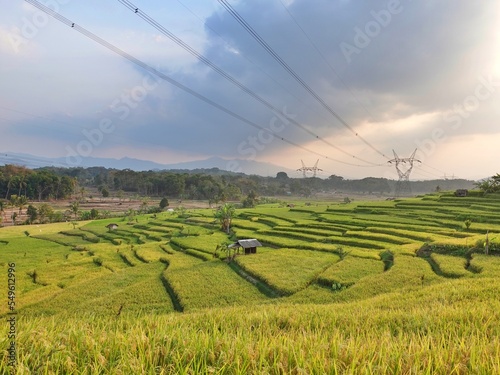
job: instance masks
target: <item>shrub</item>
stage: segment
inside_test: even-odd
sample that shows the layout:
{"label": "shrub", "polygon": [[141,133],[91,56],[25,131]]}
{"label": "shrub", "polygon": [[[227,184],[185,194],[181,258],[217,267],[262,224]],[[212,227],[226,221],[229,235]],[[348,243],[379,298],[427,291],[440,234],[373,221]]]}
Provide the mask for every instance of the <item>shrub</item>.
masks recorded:
{"label": "shrub", "polygon": [[380,255],[381,260],[384,262],[385,268],[384,266],[384,271],[386,271],[388,270],[393,266],[394,262],[394,255],[392,251],[388,250],[383,252]]}
{"label": "shrub", "polygon": [[98,258],[93,258],[93,263],[99,266],[102,266],[103,264],[103,263],[102,259],[97,257]]}
{"label": "shrub", "polygon": [[149,214],[153,214],[162,212],[162,209],[158,206],[159,207],[152,206],[150,207],[148,207],[147,212]]}
{"label": "shrub", "polygon": [[162,209],[162,210],[169,206],[169,203],[167,198],[162,198],[159,204],[160,209]]}
{"label": "shrub", "polygon": [[469,219],[467,219],[464,221],[464,225],[465,225],[467,230],[469,229],[472,223],[473,222]]}
{"label": "shrub", "polygon": [[91,220],[92,218],[92,216],[91,211],[82,211],[80,215],[81,220]]}

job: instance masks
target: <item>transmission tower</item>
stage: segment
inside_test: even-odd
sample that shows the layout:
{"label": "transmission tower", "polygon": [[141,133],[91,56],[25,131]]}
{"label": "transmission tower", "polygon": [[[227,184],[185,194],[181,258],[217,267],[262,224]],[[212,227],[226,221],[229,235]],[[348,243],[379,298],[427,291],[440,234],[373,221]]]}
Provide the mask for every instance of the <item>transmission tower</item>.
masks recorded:
{"label": "transmission tower", "polygon": [[395,166],[399,176],[399,179],[396,185],[395,197],[398,197],[406,195],[411,195],[411,188],[409,179],[413,166],[415,162],[421,163],[421,160],[415,159],[415,155],[417,150],[416,148],[409,158],[400,158],[393,149],[394,159],[387,162],[391,164],[395,164]]}
{"label": "transmission tower", "polygon": [[311,171],[313,172],[313,177],[316,177],[317,171],[321,171],[323,170],[317,167],[317,166],[319,162],[319,159],[318,159],[313,167],[306,167],[303,161],[301,159],[302,167],[296,170],[298,171],[302,171],[303,173],[303,177],[305,178],[307,177],[306,172]]}

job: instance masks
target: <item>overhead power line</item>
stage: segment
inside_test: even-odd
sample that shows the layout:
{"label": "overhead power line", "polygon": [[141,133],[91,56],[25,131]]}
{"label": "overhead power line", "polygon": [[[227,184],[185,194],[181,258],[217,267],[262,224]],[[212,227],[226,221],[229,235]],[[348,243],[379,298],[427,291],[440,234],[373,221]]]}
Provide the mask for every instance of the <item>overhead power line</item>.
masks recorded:
{"label": "overhead power line", "polygon": [[370,165],[371,166],[380,166],[380,165],[358,157],[346,151],[325,139],[298,122],[294,119],[281,112],[278,108],[252,90],[232,76],[209,59],[197,51],[158,22],[153,18],[143,11],[130,1],[126,0],[116,0],[145,21],[192,55],[198,59],[217,73],[273,112],[278,113],[291,123],[304,131],[316,139],[341,152],[348,156]]}
{"label": "overhead power line", "polygon": [[389,158],[382,152],[365,139],[357,132],[329,105],[285,62],[274,50],[246,21],[226,0],[217,0],[237,22],[262,46],[286,71],[328,111],[333,116],[345,127],[353,134],[373,150],[382,156],[389,160]]}
{"label": "overhead power line", "polygon": [[253,122],[191,89],[161,72],[117,47],[94,34],[46,6],[35,0],[24,0],[28,3],[32,5],[71,28],[99,44],[124,58],[148,72],[184,91],[219,110],[241,121],[246,124],[270,134],[284,142],[308,152],[329,160],[352,166],[361,167],[367,167],[365,166],[341,161],[305,147],[278,135],[270,130]]}
{"label": "overhead power line", "polygon": [[[73,123],[62,121],[52,118],[46,116],[38,115],[24,111],[19,110],[0,106],[0,109],[10,111],[28,116],[32,118],[40,118],[52,123],[65,125],[66,127],[73,126],[77,126]],[[162,146],[163,144],[160,138],[156,137],[154,141],[142,141],[138,139],[134,139],[134,143],[146,146]],[[122,145],[124,141],[127,142],[128,140],[126,136],[121,136],[115,133],[112,138],[108,139],[107,141],[114,144]],[[10,123],[17,121],[11,118],[0,117],[0,120]],[[119,121],[125,122],[132,123],[128,120],[123,119]],[[46,126],[38,125],[38,126],[47,128]],[[115,140],[121,140],[121,142],[113,141]]]}
{"label": "overhead power line", "polygon": [[335,68],[328,60],[325,55],[320,49],[303,27],[300,24],[297,19],[292,13],[289,8],[284,2],[283,0],[279,0],[279,1],[286,12],[300,30],[305,37],[323,60],[338,79],[344,86],[346,88],[357,103],[370,117],[374,117],[362,103],[357,98],[353,91],[340,75]]}
{"label": "overhead power line", "polygon": [[422,162],[422,166],[425,166],[426,167],[434,170],[441,173],[442,174],[446,174],[446,172],[439,169],[433,167],[426,163]]}

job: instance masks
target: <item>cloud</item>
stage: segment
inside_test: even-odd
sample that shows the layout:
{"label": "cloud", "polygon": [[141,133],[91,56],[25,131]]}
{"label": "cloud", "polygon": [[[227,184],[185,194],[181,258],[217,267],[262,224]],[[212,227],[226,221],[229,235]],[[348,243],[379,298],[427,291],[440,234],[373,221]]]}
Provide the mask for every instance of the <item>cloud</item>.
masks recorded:
{"label": "cloud", "polygon": [[[310,87],[363,138],[388,156],[395,147],[403,154],[410,154],[418,143],[432,138],[434,129],[442,129],[446,136],[439,140],[436,147],[451,150],[453,142],[470,136],[478,140],[489,134],[496,134],[496,122],[500,114],[496,104],[500,84],[474,102],[479,84],[491,76],[496,85],[500,52],[497,47],[499,6],[495,0],[486,0],[478,4],[467,0],[418,2],[406,0],[370,1],[286,1],[287,9],[278,1],[255,0],[235,2],[233,7]],[[110,118],[116,127],[93,152],[121,157],[127,148],[136,155],[149,150],[164,150],[165,155],[197,155],[265,159],[293,168],[300,157],[318,158],[279,139],[283,138],[343,161],[349,161],[349,157],[292,124],[281,126],[282,122],[274,113],[119,5],[107,5],[105,14],[101,2],[92,2],[93,10],[82,4],[70,3],[60,11],[95,33],[212,101],[262,127],[279,129],[277,138],[270,141],[266,134],[166,82],[161,82],[142,97],[128,105],[128,112],[113,110],[113,102],[123,107],[126,98],[138,93],[148,73],[53,20],[38,36],[30,41],[31,55],[19,58],[9,53],[0,66],[3,79],[1,101],[10,107],[48,117],[64,123],[3,112],[12,121],[0,123],[0,128],[13,139],[21,139],[24,134],[36,135],[39,139],[58,140],[61,150],[82,140],[82,131],[95,128],[103,118]],[[149,4],[145,11],[230,75],[280,110],[284,109],[308,130],[357,156],[382,163],[386,161],[329,113],[295,80],[222,8],[193,3],[190,10],[179,8],[169,13],[159,5]],[[5,48],[5,35],[33,12],[17,7],[13,17],[0,16],[0,48]],[[191,12],[206,17],[204,27]],[[444,154],[436,152],[439,164],[445,164]],[[346,58],[345,45],[356,50]],[[325,160],[331,170],[337,168],[336,163]],[[368,172],[361,170],[348,173],[362,175]],[[110,11],[118,16],[109,20]]]}

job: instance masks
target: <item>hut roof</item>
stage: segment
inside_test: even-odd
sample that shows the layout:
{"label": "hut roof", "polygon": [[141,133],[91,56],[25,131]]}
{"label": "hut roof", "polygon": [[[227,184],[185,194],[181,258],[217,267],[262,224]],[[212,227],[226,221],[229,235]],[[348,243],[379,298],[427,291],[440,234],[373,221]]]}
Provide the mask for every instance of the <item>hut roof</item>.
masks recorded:
{"label": "hut roof", "polygon": [[239,246],[246,248],[259,247],[263,245],[256,239],[241,239],[243,240],[239,240],[232,244],[227,247],[231,248]]}

